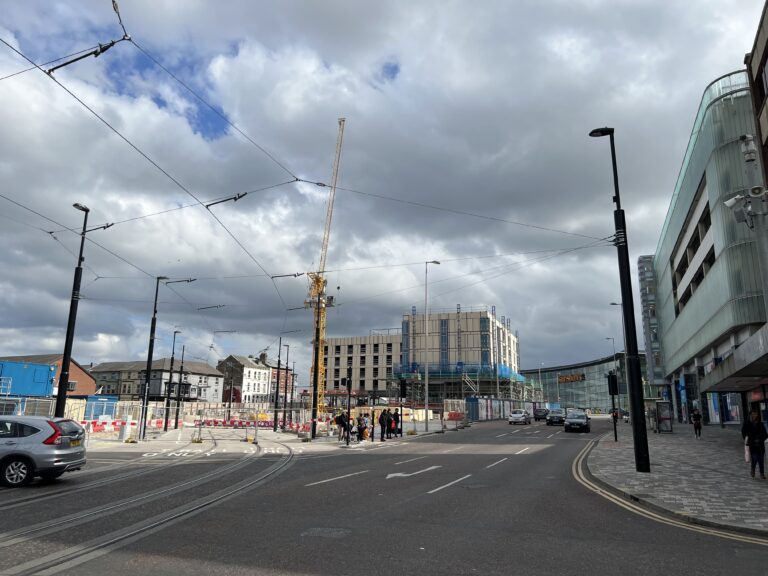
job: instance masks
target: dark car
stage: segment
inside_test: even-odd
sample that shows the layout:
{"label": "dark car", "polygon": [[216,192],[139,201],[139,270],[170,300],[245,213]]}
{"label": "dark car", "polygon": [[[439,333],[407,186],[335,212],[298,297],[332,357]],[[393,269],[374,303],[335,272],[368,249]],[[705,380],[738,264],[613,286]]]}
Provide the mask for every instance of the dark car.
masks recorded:
{"label": "dark car", "polygon": [[587,414],[582,411],[574,410],[567,415],[564,422],[564,431],[567,432],[571,431],[590,432],[590,420]]}
{"label": "dark car", "polygon": [[560,409],[553,409],[549,411],[546,417],[546,425],[563,425],[565,420],[566,415],[564,410]]}
{"label": "dark car", "polygon": [[549,412],[549,410],[545,408],[537,408],[533,410],[534,419],[535,421],[544,420],[546,420],[546,418]]}

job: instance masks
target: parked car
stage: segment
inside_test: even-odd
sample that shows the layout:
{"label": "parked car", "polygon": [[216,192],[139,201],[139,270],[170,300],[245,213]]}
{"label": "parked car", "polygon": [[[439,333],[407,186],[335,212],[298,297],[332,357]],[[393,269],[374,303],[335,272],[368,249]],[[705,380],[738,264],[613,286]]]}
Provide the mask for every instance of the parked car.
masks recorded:
{"label": "parked car", "polygon": [[508,418],[508,423],[511,424],[523,423],[524,424],[530,424],[531,421],[529,413],[527,411],[519,409],[514,409],[510,414]]}
{"label": "parked car", "polygon": [[78,423],[70,419],[35,416],[0,416],[0,484],[11,487],[17,487],[29,484],[35,476],[49,481],[58,478],[65,472],[81,469],[86,463],[85,431]]}
{"label": "parked car", "polygon": [[535,421],[544,420],[546,420],[546,418],[549,412],[549,410],[545,408],[537,408],[533,410],[534,419]]}
{"label": "parked car", "polygon": [[564,422],[564,432],[575,431],[579,431],[590,432],[590,420],[586,412],[574,410],[567,415]]}
{"label": "parked car", "polygon": [[560,425],[564,424],[565,416],[565,411],[561,409],[551,409],[546,417],[546,425]]}

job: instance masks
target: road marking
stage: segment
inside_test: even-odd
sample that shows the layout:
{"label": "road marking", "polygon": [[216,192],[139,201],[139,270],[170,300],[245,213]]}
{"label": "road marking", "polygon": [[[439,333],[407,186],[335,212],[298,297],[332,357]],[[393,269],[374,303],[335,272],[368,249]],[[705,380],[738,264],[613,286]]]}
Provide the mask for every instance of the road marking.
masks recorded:
{"label": "road marking", "polygon": [[442,486],[428,492],[428,494],[432,494],[459,482],[467,478],[471,477],[471,474],[469,474]]}
{"label": "road marking", "polygon": [[443,451],[442,453],[449,453],[460,449],[464,446],[460,446],[455,448],[454,448]]}
{"label": "road marking", "polygon": [[499,438],[505,436],[509,434],[509,432],[505,433],[495,436],[497,437],[495,438]]}
{"label": "road marking", "polygon": [[631,512],[657,522],[691,531],[728,539],[760,545],[768,547],[768,539],[756,536],[742,535],[718,529],[699,526],[649,511],[641,505],[632,502],[605,490],[589,480],[582,470],[582,464],[586,459],[591,447],[597,442],[592,439],[581,451],[572,462],[572,474],[576,480],[588,489],[598,495]]}
{"label": "road marking", "polygon": [[513,434],[520,432],[520,430],[516,430],[512,432],[510,433]]}
{"label": "road marking", "polygon": [[533,433],[535,434],[540,432],[540,430],[535,430]]}
{"label": "road marking", "polygon": [[427,456],[421,456],[423,457],[419,457],[395,463],[394,465],[398,465],[415,461],[422,459],[427,458]]}
{"label": "road marking", "polygon": [[391,473],[386,476],[387,480],[394,477],[409,477],[436,469],[441,468],[441,466],[437,465],[436,466],[432,466],[422,470],[411,473]]}
{"label": "road marking", "polygon": [[547,439],[550,438],[551,438],[556,434],[552,433],[554,434],[550,434],[548,437],[547,435]]}
{"label": "road marking", "polygon": [[358,475],[370,472],[367,470],[358,472],[345,475],[316,482],[305,485],[305,487],[308,487],[325,483]]}
{"label": "road marking", "polygon": [[527,447],[515,453],[517,455],[521,454],[529,450],[529,447]]}
{"label": "road marking", "polygon": [[508,458],[506,458],[506,457],[502,459],[487,466],[486,465],[486,469],[490,468],[507,460]]}

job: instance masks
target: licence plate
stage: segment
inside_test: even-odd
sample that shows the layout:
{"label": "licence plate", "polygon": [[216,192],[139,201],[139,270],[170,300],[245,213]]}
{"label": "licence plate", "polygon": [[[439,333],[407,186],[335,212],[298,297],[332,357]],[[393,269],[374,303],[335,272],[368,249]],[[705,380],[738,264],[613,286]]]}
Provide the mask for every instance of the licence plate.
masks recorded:
{"label": "licence plate", "polygon": [[70,441],[70,446],[80,446],[81,444],[81,440],[77,439]]}

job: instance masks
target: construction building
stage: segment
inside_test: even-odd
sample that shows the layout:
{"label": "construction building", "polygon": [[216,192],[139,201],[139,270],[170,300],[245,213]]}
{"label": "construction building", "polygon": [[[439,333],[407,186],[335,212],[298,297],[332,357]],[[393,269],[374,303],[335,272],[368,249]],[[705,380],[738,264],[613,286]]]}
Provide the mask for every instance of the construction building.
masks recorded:
{"label": "construction building", "polygon": [[426,324],[424,313],[418,315],[414,306],[410,314],[403,315],[401,335],[401,362],[393,368],[396,379],[404,379],[415,391],[417,397],[428,370],[430,403],[439,401],[443,398],[460,398],[475,395],[524,400],[527,395],[533,401],[533,389],[526,389],[525,380],[519,373],[519,356],[518,337],[511,331],[510,318],[497,317],[495,306],[463,309],[458,304],[456,310],[429,311]]}

